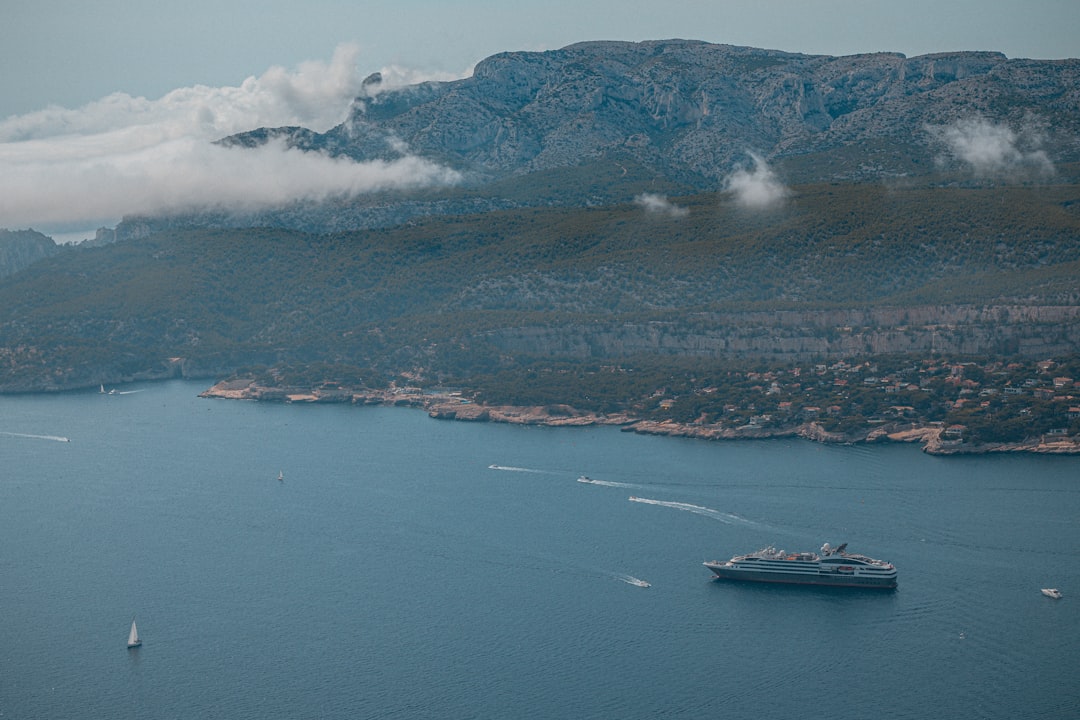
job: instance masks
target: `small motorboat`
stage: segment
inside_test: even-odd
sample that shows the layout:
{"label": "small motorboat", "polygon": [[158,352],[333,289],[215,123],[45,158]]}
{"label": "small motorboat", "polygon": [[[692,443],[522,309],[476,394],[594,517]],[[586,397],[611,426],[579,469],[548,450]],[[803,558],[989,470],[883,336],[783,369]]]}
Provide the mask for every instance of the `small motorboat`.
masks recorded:
{"label": "small motorboat", "polygon": [[1042,588],[1040,592],[1048,597],[1055,599],[1059,599],[1063,597],[1061,591],[1055,588]]}

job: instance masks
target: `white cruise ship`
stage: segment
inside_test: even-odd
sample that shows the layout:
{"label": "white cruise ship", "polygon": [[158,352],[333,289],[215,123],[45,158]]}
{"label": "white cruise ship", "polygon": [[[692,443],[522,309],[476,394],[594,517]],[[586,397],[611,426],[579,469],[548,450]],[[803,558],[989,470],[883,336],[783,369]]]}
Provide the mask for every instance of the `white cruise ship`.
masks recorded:
{"label": "white cruise ship", "polygon": [[794,584],[890,589],[897,587],[897,570],[891,563],[846,551],[846,542],[834,549],[827,542],[821,549],[820,554],[811,552],[790,553],[770,547],[748,554],[736,556],[727,561],[708,561],[703,564],[715,574],[717,579]]}

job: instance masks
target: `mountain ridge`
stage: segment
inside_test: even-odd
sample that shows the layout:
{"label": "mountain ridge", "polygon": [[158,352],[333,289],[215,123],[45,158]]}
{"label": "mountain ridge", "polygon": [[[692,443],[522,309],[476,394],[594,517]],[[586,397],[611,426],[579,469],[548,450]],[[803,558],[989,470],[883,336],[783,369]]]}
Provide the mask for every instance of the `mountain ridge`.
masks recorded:
{"label": "mountain ridge", "polygon": [[[393,87],[373,73],[343,122],[322,134],[303,127],[262,128],[220,139],[223,145],[252,148],[274,140],[295,148],[366,162],[416,156],[460,172],[459,186],[408,194],[386,193],[244,213],[196,213],[168,223],[208,227],[276,226],[323,233],[389,226],[427,215],[471,213],[483,208],[549,205],[580,206],[627,201],[640,192],[679,194],[724,190],[733,174],[766,162],[783,184],[830,182],[1075,182],[1080,147],[1080,60],[1015,60],[991,51],[944,52],[910,58],[890,52],[845,56],[810,55],[687,40],[589,41],[545,52],[503,52],[480,61],[467,79]],[[161,228],[163,220],[138,219],[134,223]]]}
{"label": "mountain ridge", "polygon": [[58,253],[61,249],[52,238],[31,229],[14,231],[0,228],[0,278],[14,274],[38,261],[52,256]]}
{"label": "mountain ridge", "polygon": [[628,201],[644,192],[679,195],[728,189],[733,175],[765,165],[783,185],[862,182],[949,184],[1074,183],[1080,174],[1080,60],[1011,59],[995,51],[954,51],[911,57],[888,52],[843,56],[816,55],[676,39],[637,42],[589,41],[546,52],[506,51],[480,61],[469,78],[396,87],[376,73],[365,81],[344,122],[322,133],[304,127],[264,127],[219,139],[220,144],[249,148],[274,141],[299,149],[366,162],[415,156],[460,172],[461,183],[405,192],[386,192],[304,201],[255,210],[195,208],[168,216],[126,217],[106,239],[120,239],[178,227],[280,227],[312,232],[338,232],[392,226],[430,215],[464,214],[527,206],[581,207]]}
{"label": "mountain ridge", "polygon": [[[577,164],[580,160],[618,149],[667,177],[689,183],[699,190],[718,189],[729,170],[751,150],[771,161],[787,156],[819,152],[870,138],[916,147],[927,147],[926,126],[944,125],[977,113],[992,122],[1024,125],[1037,106],[1051,141],[1078,135],[1080,100],[1080,60],[1047,61],[1011,60],[996,52],[940,53],[909,58],[891,52],[838,57],[807,55],[690,41],[669,40],[634,43],[614,41],[584,42],[553,51],[500,53],[479,62],[468,79],[375,91],[356,99],[347,120],[323,134],[293,129],[287,138],[298,146],[365,160],[408,152],[432,159],[449,158],[456,168],[493,177]],[[240,144],[265,141],[262,137],[240,134],[225,141]],[[1063,142],[1063,161],[1078,160],[1078,149]],[[834,176],[794,177],[793,182],[830,181]]]}

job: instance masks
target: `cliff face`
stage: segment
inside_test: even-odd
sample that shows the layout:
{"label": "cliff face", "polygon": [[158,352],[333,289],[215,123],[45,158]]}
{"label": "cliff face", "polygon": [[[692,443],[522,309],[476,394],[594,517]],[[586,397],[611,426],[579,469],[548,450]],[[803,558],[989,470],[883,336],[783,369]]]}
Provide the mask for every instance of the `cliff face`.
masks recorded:
{"label": "cliff face", "polygon": [[298,145],[361,159],[384,158],[407,152],[442,161],[483,177],[494,178],[574,165],[602,156],[632,158],[658,175],[703,189],[714,188],[751,151],[774,160],[830,151],[872,141],[874,157],[859,156],[801,167],[797,181],[827,180],[859,174],[886,176],[910,173],[918,164],[928,168],[941,153],[928,129],[979,116],[1014,129],[1037,125],[1054,148],[1075,160],[1079,149],[1070,141],[1080,130],[1080,61],[1011,60],[998,53],[962,52],[908,58],[888,53],[841,57],[813,56],[692,41],[670,40],[645,42],[587,42],[543,53],[513,52],[492,56],[477,65],[472,78],[386,90],[378,78],[372,80],[344,123],[324,134],[260,130],[231,141],[256,145],[270,135],[287,135]]}
{"label": "cliff face", "polygon": [[51,238],[32,230],[18,231],[12,231],[0,229],[0,277],[5,277],[13,274],[41,259],[54,255],[61,250]]}
{"label": "cliff face", "polygon": [[1004,307],[936,306],[858,310],[715,313],[696,315],[693,323],[678,322],[626,323],[615,325],[569,325],[557,327],[512,327],[494,334],[490,340],[505,352],[555,357],[631,356],[641,354],[659,354],[710,357],[739,357],[800,361],[821,358],[855,357],[879,354],[912,354],[924,356],[991,355],[1035,358],[1071,354],[1080,344],[1080,307]]}

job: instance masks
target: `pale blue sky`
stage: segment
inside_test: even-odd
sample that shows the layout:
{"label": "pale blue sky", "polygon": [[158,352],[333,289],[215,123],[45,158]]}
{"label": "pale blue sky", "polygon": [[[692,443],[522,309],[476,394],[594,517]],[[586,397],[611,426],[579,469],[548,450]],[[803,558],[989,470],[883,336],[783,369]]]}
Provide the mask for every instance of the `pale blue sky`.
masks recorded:
{"label": "pale blue sky", "polygon": [[809,53],[835,55],[894,50],[910,55],[952,50],[999,50],[1012,57],[1056,58],[1080,57],[1080,0],[625,0],[442,0],[373,0],[366,2],[339,0],[188,0],[171,4],[134,0],[37,0],[7,4],[0,29],[0,119],[54,105],[75,108],[116,91],[154,99],[180,86],[235,86],[275,65],[292,69],[305,60],[328,61],[335,47],[346,42],[359,48],[358,63],[363,73],[393,64],[427,72],[463,73],[476,61],[498,51],[553,49],[581,40],[688,38]]}

